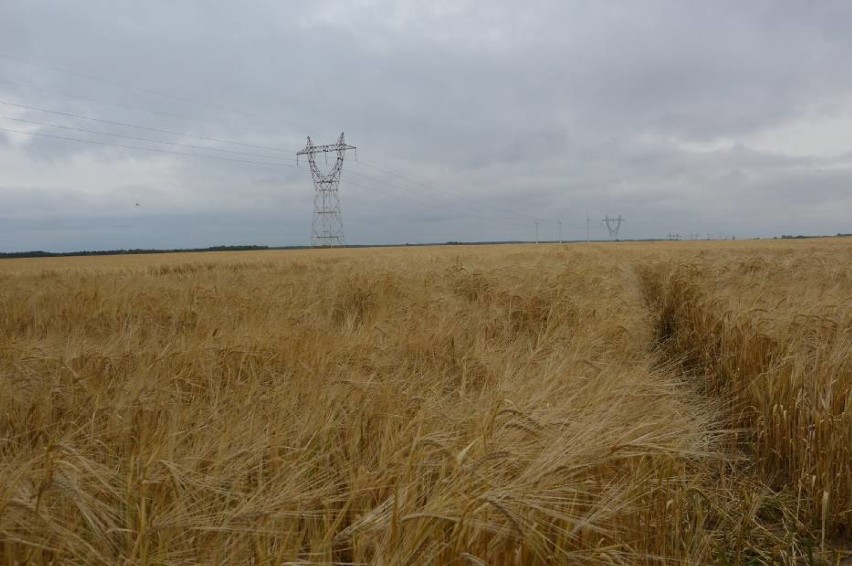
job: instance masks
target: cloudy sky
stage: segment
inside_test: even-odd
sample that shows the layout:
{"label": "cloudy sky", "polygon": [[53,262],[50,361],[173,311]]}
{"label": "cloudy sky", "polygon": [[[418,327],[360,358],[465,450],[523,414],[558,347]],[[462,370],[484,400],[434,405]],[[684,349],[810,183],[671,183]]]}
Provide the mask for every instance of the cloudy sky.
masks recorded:
{"label": "cloudy sky", "polygon": [[308,169],[292,162],[308,134],[318,143],[333,142],[342,130],[359,154],[347,156],[340,188],[347,242],[356,244],[473,240],[534,239],[536,219],[542,239],[557,239],[560,220],[564,238],[585,238],[588,216],[592,238],[606,238],[601,217],[624,215],[621,238],[664,237],[670,233],[745,237],[852,232],[852,3],[845,1],[652,1],[594,2],[490,0],[250,2],[201,1],[149,2],[3,0],[0,4],[0,251],[212,246],[222,244],[303,245],[309,243],[314,190]]}

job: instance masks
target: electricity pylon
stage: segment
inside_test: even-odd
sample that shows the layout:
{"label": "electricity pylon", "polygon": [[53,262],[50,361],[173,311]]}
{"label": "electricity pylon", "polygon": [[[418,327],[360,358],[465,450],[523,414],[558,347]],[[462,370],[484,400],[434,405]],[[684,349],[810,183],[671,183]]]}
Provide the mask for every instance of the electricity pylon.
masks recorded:
{"label": "electricity pylon", "polygon": [[626,220],[620,215],[616,218],[611,218],[606,214],[602,222],[606,224],[611,239],[618,240],[618,234],[621,224]]}
{"label": "electricity pylon", "polygon": [[[312,247],[329,247],[345,245],[342,218],[338,189],[344,157],[346,150],[356,150],[355,146],[346,145],[343,132],[336,143],[316,146],[308,136],[306,147],[297,153],[297,166],[299,156],[307,155],[315,188],[315,194],[311,241]],[[337,159],[331,170],[326,173],[322,173],[317,166],[315,157],[318,153],[326,154],[337,152]]]}

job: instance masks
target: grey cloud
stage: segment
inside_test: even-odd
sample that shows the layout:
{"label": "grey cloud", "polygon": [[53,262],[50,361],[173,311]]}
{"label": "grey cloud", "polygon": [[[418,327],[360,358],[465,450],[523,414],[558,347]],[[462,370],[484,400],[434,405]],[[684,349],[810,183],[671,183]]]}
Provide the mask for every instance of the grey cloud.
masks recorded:
{"label": "grey cloud", "polygon": [[[585,216],[623,213],[631,218],[625,229],[633,237],[659,236],[673,230],[724,230],[742,235],[766,235],[789,226],[805,231],[848,232],[845,157],[777,155],[749,147],[748,137],[799,120],[845,112],[852,106],[852,77],[844,70],[852,52],[852,7],[843,2],[624,2],[607,4],[497,1],[269,3],[238,7],[229,2],[68,3],[12,0],[0,6],[0,54],[37,61],[75,75],[0,57],[0,100],[273,148],[249,148],[0,106],[0,114],[166,141],[249,151],[248,160],[291,159],[309,134],[318,142],[333,140],[342,129],[359,149],[360,164],[347,160],[341,192],[347,234],[353,243],[533,237],[532,217],[552,227],[560,216],[575,236],[585,236]],[[258,243],[294,243],[308,238],[313,194],[307,170],[183,157],[34,137],[21,144],[0,132],[0,163],[14,168],[15,181],[0,187],[4,211],[16,219],[14,242],[32,241],[75,247],[97,246],[99,225],[106,241],[117,241],[110,210],[143,194],[150,231],[131,216],[121,241],[138,238],[138,247],[171,246],[172,240],[217,244],[255,235]],[[86,175],[66,179],[70,166],[91,159],[120,172],[123,163],[151,163],[158,180],[98,178],[96,191],[81,191]],[[42,133],[183,151],[177,147],[43,128]],[[18,190],[29,173],[42,179],[37,198]],[[698,152],[687,144],[720,142],[726,149]],[[65,222],[61,238],[38,220]],[[386,166],[397,174],[389,177],[364,164]]]}

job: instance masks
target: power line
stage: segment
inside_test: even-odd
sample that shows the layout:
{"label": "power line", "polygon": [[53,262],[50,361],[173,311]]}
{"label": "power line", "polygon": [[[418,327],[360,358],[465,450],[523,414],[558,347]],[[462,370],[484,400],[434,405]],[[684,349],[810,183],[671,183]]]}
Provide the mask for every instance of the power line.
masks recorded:
{"label": "power line", "polygon": [[[24,135],[42,137],[87,144],[128,149],[136,149],[144,151],[188,157],[211,159],[222,161],[278,167],[289,167],[296,168],[296,166],[288,163],[267,162],[207,155],[130,145],[83,139],[37,132],[30,132],[8,128],[0,127],[0,131],[15,133]],[[412,199],[412,196],[382,189],[375,186],[370,186],[347,180],[348,184],[379,192],[403,199],[407,198],[421,206],[425,205],[434,207],[444,205],[444,209],[453,208],[443,203],[434,201],[430,202],[421,196],[417,199]],[[507,220],[492,217],[468,211],[464,216],[472,216],[491,221],[505,224]],[[370,181],[391,187],[400,188],[396,185],[367,176],[361,175],[361,177]],[[518,222],[509,220],[508,222],[518,224]]]}
{"label": "power line", "polygon": [[[110,79],[60,68],[43,62],[1,53],[1,58],[78,77],[141,93],[177,100],[188,103],[222,109],[244,115],[260,115],[221,105],[180,96],[145,88],[129,85]],[[103,123],[192,138],[280,152],[288,151],[279,148],[234,141],[143,126],[127,123],[50,110],[0,101],[3,104]],[[421,186],[458,198],[458,193],[415,180],[399,173],[388,170],[378,166],[362,162],[363,165]],[[534,217],[486,202],[479,204],[487,206],[497,213],[516,218],[523,218],[527,223]],[[85,100],[104,103],[129,108],[124,105],[100,101],[84,97],[75,97]],[[183,118],[188,118],[178,114],[162,113]],[[139,138],[128,137],[128,139],[138,139],[142,141],[150,141]],[[196,147],[189,144],[179,144],[188,147]],[[263,120],[269,120],[264,115]],[[203,148],[219,151],[212,148]],[[255,154],[244,154],[252,156]]]}
{"label": "power line", "polygon": [[[286,151],[279,148],[181,132],[76,114],[5,101],[0,101],[4,105],[101,123],[197,139],[279,152]],[[7,128],[0,128],[10,132],[104,146],[110,146],[191,157],[197,157],[227,161],[267,165],[280,165],[275,163],[220,157],[136,146],[95,141],[41,133],[20,131]],[[117,134],[15,118],[8,119],[51,127],[159,144],[186,147],[203,150],[229,153],[253,157],[293,160],[288,159],[207,147],[184,143],[160,141],[121,134]],[[58,68],[39,62],[0,54],[0,57],[10,60],[92,80],[130,90],[197,104],[199,101],[152,90],[123,84],[112,80]],[[365,163],[364,165],[421,186],[458,198],[459,194],[445,189],[417,181],[398,173]],[[490,205],[493,210],[518,218],[528,219],[533,217],[494,205]],[[73,95],[59,94],[65,96],[132,109],[134,107]],[[402,190],[409,190],[408,188],[364,175],[358,175],[363,178]],[[466,214],[501,222],[521,222],[500,219],[470,211]],[[206,102],[199,102],[206,106],[224,108],[230,111],[246,115],[244,111]],[[178,114],[159,112],[152,112],[178,117],[187,118]],[[443,203],[433,202],[429,204],[433,206]],[[29,86],[35,90],[50,91]],[[16,84],[11,81],[3,81],[10,84]]]}
{"label": "power line", "polygon": [[36,132],[29,132],[7,128],[0,127],[0,131],[3,131],[25,135],[43,137],[71,141],[88,144],[107,146],[129,149],[135,149],[152,152],[192,157],[218,160],[280,167],[285,166],[294,168],[297,166],[284,163],[274,163],[248,160],[183,152],[178,152],[169,150],[121,144],[112,143],[68,137]]}
{"label": "power line", "polygon": [[75,99],[122,108],[129,110],[142,112],[205,123],[221,127],[222,123],[191,116],[159,110],[154,110],[110,101],[102,100],[85,96],[61,92],[16,81],[0,78],[0,82],[18,87],[21,87],[35,91],[66,98]]}
{"label": "power line", "polygon": [[[204,136],[182,133],[173,131],[81,115],[72,113],[51,110],[35,106],[18,104],[0,100],[0,104],[97,122],[106,124],[123,126],[148,131],[182,136],[223,143],[228,143],[268,149],[264,146],[259,146]],[[246,155],[252,157],[279,159],[293,162],[292,158],[266,156],[229,150],[210,148],[177,142],[164,142],[133,136],[103,132],[81,128],[51,124],[30,120],[14,118],[6,118],[13,120],[83,132],[161,144],[172,145]],[[457,198],[459,194],[451,191],[416,181],[405,176],[380,167],[364,164],[367,166],[385,173]],[[406,191],[411,191],[407,187],[356,172],[350,172],[351,175]],[[476,214],[476,216],[494,221],[509,222],[514,222],[508,219],[499,219],[481,214]],[[524,224],[526,224],[528,216],[517,213],[506,212],[512,216],[525,219]],[[87,143],[87,141],[61,136],[51,136],[56,138]],[[102,145],[118,145],[119,147],[134,148],[138,146],[125,146],[98,142]],[[249,162],[251,161],[233,159],[237,162]],[[499,207],[491,207],[495,210],[503,210]],[[418,191],[417,196],[421,197],[423,193]],[[276,148],[267,148],[279,151],[283,151]],[[179,155],[183,152],[170,152]],[[449,203],[443,203],[447,206],[453,206]],[[39,134],[46,137],[49,134]],[[185,155],[198,156],[188,153]]]}
{"label": "power line", "polygon": [[[350,180],[346,180],[346,185],[354,186],[388,195],[395,198],[401,198],[419,206],[438,207],[442,210],[451,210],[450,206],[441,206],[445,203],[424,201],[410,195],[402,193],[390,191],[377,186],[370,186]],[[507,222],[503,219],[486,216],[476,213],[468,212],[462,217],[474,217],[500,224],[501,228],[506,229]],[[509,230],[528,230],[527,224],[514,221],[508,221],[511,226],[507,226]]]}
{"label": "power line", "polygon": [[280,152],[286,151],[279,148],[246,143],[199,135],[138,125],[129,123],[93,117],[72,113],[47,109],[43,108],[0,100],[0,104],[8,106],[31,110],[102,123],[161,133],[211,141],[269,150]]}
{"label": "power line", "polygon": [[[408,188],[364,175],[356,175],[363,179],[377,183],[406,192],[393,192],[382,189],[374,185],[370,186],[350,180],[345,181],[346,185],[353,185],[373,191],[377,191],[398,198],[408,199],[411,202],[421,206],[425,206],[443,210],[451,210],[455,212],[460,212],[459,207],[447,202],[428,198],[422,193],[409,192]],[[504,224],[512,224],[527,227],[529,223],[511,219],[499,218],[481,213],[467,210],[462,213],[462,217],[475,217],[497,223]]]}
{"label": "power line", "polygon": [[[463,210],[464,212],[463,216],[480,218],[495,222],[528,226],[528,221],[523,221],[512,218],[499,217],[478,211],[469,210],[464,207],[459,207],[457,204],[435,198],[434,195],[426,196],[429,193],[417,192],[413,192],[410,188],[383,180],[360,174],[351,171],[350,174],[360,178],[379,183],[405,192],[408,197],[420,203],[425,203],[427,206],[440,207],[446,210],[458,211]],[[401,193],[394,193],[398,195]]]}
{"label": "power line", "polygon": [[[279,148],[239,142],[208,136],[204,136],[129,123],[92,117],[74,113],[51,110],[40,107],[9,102],[0,100],[0,104],[42,112],[125,127],[204,140],[269,150],[279,152],[286,151]],[[53,127],[128,139],[171,145],[264,158],[270,158],[271,156],[206,147],[177,142],[163,142],[137,137],[56,125],[33,121],[28,122]],[[400,173],[371,164],[355,161],[365,166],[416,185],[422,186],[456,199],[459,197],[459,193],[412,179]],[[523,219],[527,222],[533,217],[489,203],[484,203],[498,214]],[[397,184],[393,184],[354,172],[350,173],[375,182],[380,182],[404,190],[409,189]],[[187,117],[176,114],[165,113],[169,115],[185,118]],[[76,97],[85,100],[99,101],[83,97]],[[26,121],[23,119],[7,118],[19,121]],[[124,105],[114,104],[121,107],[132,108]],[[292,162],[291,158],[281,158]],[[36,89],[48,92],[44,89]],[[13,81],[3,81],[9,83]]]}
{"label": "power line", "polygon": [[[407,199],[414,203],[444,210],[452,210],[458,212],[459,208],[456,204],[447,201],[435,199],[433,193],[424,193],[420,191],[415,191],[409,187],[359,173],[350,171],[348,175],[353,175],[362,179],[397,189],[404,193],[383,190],[376,186],[369,186],[349,180],[345,181],[347,185],[352,185],[390,195],[394,197]],[[528,227],[528,222],[509,218],[500,218],[477,211],[464,210],[463,217],[475,217],[503,224],[509,223],[518,226]]]}
{"label": "power line", "polygon": [[[406,186],[373,177],[356,172],[350,171],[348,175],[380,183],[409,193],[416,198],[423,199],[426,194],[430,196],[433,202],[446,206],[448,208],[458,208],[457,201],[453,202],[446,200],[442,200],[433,193],[425,193],[422,191],[418,191]],[[475,213],[476,216],[502,222],[512,222],[520,224],[528,225],[528,220],[521,221],[516,218],[507,217],[497,218],[494,214],[488,215],[484,215],[481,213]],[[452,195],[457,199],[459,195],[457,193]]]}
{"label": "power line", "polygon": [[[293,162],[292,158],[267,156],[230,150],[211,148],[178,142],[168,142],[121,134],[116,134],[68,126],[64,126],[25,119],[13,118],[5,118],[12,120],[95,134],[160,144],[171,145],[238,154],[266,159],[278,159]],[[102,119],[70,113],[50,110],[34,106],[18,104],[0,100],[0,104],[34,110],[47,113],[73,117],[96,122],[114,125],[125,126],[138,129],[219,142],[253,146],[249,144],[190,134],[183,134],[179,132]],[[422,186],[430,188],[458,199],[459,194],[451,191],[416,181],[405,176],[376,166],[365,164],[369,167]],[[77,141],[102,145],[154,151],[147,148],[102,142],[95,142],[62,136],[16,131],[20,133],[37,135],[70,141]],[[506,212],[516,218],[524,218],[523,222],[517,220],[498,218],[480,213],[467,214],[481,218],[499,222],[513,222],[526,225],[529,217],[523,214]],[[352,171],[350,174],[375,183],[379,183],[408,192],[412,190],[402,185]],[[182,152],[170,152],[166,150],[158,150],[161,152],[198,157],[202,157],[201,155]],[[436,200],[429,204],[444,205],[448,207],[455,206],[447,201],[441,202]],[[236,159],[230,159],[230,161],[248,163],[262,163],[248,160]],[[423,192],[412,193],[423,202]],[[491,207],[495,210],[503,210],[499,207]],[[261,162],[266,165],[270,162]]]}
{"label": "power line", "polygon": [[[49,127],[107,136],[159,144],[187,147],[197,149],[212,151],[222,152],[253,157],[268,158],[272,158],[269,156],[237,151],[190,144],[178,142],[163,141],[121,134],[105,132],[76,127],[48,123],[26,119],[0,116],[1,119],[33,124]],[[283,158],[276,158],[291,161],[291,159]]]}
{"label": "power line", "polygon": [[[415,198],[422,199],[424,194],[429,194],[433,199],[433,203],[445,206],[447,208],[458,209],[458,197],[465,195],[459,193],[455,193],[446,190],[440,191],[447,195],[453,197],[454,201],[444,200],[436,196],[434,192],[429,193],[425,193],[406,186],[374,178],[357,172],[352,171],[348,174],[366,179],[373,180],[409,193]],[[529,220],[534,217],[517,213],[511,214],[498,211],[489,213],[480,208],[478,212],[468,212],[467,215],[504,223],[512,223],[518,225],[529,226]],[[432,188],[436,187],[412,181],[411,182]],[[393,175],[395,176],[406,179],[403,175]],[[359,161],[357,163],[363,163]]]}
{"label": "power line", "polygon": [[[128,85],[109,79],[59,68],[51,65],[30,59],[23,58],[5,54],[0,54],[2,58],[24,64],[44,68],[53,71],[83,78],[89,80],[103,83],[116,87],[151,95],[168,98],[195,105],[200,105],[221,110],[225,110],[245,116],[251,116],[260,117],[260,115],[247,112],[226,106],[222,105],[190,98],[184,97],[149,89]],[[289,121],[288,125],[296,125]],[[266,120],[268,117],[261,117]]]}
{"label": "power line", "polygon": [[6,54],[0,54],[2,58],[24,64],[44,68],[49,70],[83,78],[122,88],[139,92],[183,101],[184,102],[195,102],[178,96],[147,89],[124,84],[108,79],[55,67],[47,64],[29,59],[21,58]]}
{"label": "power line", "polygon": [[[441,192],[454,198],[458,198],[460,193],[451,191],[432,184],[426,183],[412,179],[401,173],[359,160],[353,163],[371,168],[386,174],[435,191]],[[516,211],[498,206],[491,203],[485,202],[480,204],[490,207],[497,214],[507,215],[513,218],[521,218],[525,220],[509,220],[497,219],[493,216],[487,217],[493,220],[502,221],[514,222],[520,225],[528,226],[530,220],[536,223],[536,218],[530,215],[519,213]],[[590,240],[590,231],[588,225],[590,221],[587,216],[587,240]],[[350,171],[349,175],[357,175],[363,177],[370,178],[362,174]],[[386,182],[384,183],[404,190],[405,188],[400,185],[394,185]],[[578,230],[571,233],[581,233]],[[419,191],[416,195],[423,194]]]}
{"label": "power line", "polygon": [[[297,167],[293,164],[265,162],[181,152],[123,144],[110,143],[35,132],[27,132],[8,128],[0,127],[0,131],[4,131],[18,134],[56,139],[87,144],[128,149],[136,149],[151,152],[196,158],[213,159],[220,161],[236,162],[254,165],[263,165],[275,167]],[[352,181],[347,181],[347,185],[354,185],[371,191],[375,191],[389,195],[395,198],[407,199],[421,206],[441,207],[446,210],[450,209],[456,212],[461,212],[455,207],[447,206],[443,203],[436,201],[428,202],[422,197],[416,199],[406,194],[383,189],[377,186],[369,186]],[[526,223],[491,217],[479,213],[468,211],[462,211],[461,217],[475,217],[500,224],[501,230],[515,231],[526,227]],[[392,187],[396,186],[381,180],[368,177],[362,175],[365,179]],[[515,225],[507,227],[506,223]]]}
{"label": "power line", "polygon": [[[452,197],[457,198],[459,194],[447,189],[412,179],[400,173],[396,172],[368,163],[361,161],[356,161],[355,163],[371,168],[384,173],[404,180],[417,185],[452,196]],[[514,217],[524,218],[527,223],[530,219],[535,220],[532,216],[519,213],[513,210],[501,207],[488,202],[480,203],[491,208],[493,210]]]}

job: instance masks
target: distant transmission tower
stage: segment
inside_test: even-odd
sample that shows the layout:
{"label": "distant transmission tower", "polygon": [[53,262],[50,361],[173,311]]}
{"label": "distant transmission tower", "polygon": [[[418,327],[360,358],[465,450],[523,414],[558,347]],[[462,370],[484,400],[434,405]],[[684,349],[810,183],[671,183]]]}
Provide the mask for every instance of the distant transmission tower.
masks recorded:
{"label": "distant transmission tower", "polygon": [[[336,143],[316,146],[308,136],[306,147],[297,153],[297,166],[299,156],[307,155],[315,188],[315,194],[311,241],[312,247],[329,247],[345,245],[344,239],[342,219],[338,189],[345,151],[350,149],[355,150],[354,146],[346,145],[343,132]],[[337,152],[336,162],[328,173],[322,173],[317,166],[315,158],[318,153],[326,154]]]}
{"label": "distant transmission tower", "polygon": [[616,218],[611,218],[606,214],[602,222],[606,224],[611,239],[618,240],[618,234],[621,224],[626,220],[620,215]]}

